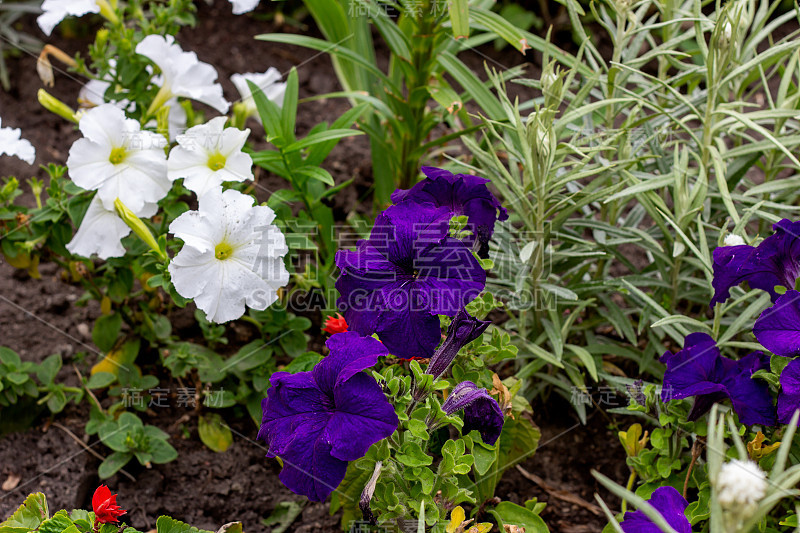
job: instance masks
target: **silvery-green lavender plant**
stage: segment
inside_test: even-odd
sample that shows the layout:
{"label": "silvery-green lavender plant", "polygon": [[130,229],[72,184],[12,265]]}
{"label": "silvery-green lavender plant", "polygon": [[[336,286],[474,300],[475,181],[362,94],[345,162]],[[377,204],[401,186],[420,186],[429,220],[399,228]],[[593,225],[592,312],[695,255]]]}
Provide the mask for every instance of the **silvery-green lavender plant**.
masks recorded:
{"label": "silvery-green lavender plant", "polygon": [[[633,380],[621,375],[662,375],[656,357],[694,331],[706,331],[724,346],[748,347],[749,325],[765,305],[764,296],[756,302],[736,288],[734,299],[713,308],[714,318],[709,324],[703,319],[711,294],[714,265],[711,250],[731,235],[750,244],[781,218],[793,216],[797,168],[798,61],[796,31],[775,39],[773,33],[795,15],[778,12],[778,2],[737,0],[706,13],[699,2],[650,1],[592,4],[594,15],[613,43],[611,59],[604,57],[580,21],[581,9],[575,1],[566,4],[582,47],[571,63],[559,55],[545,56],[540,80],[513,80],[541,90],[540,98],[516,103],[507,98],[501,78],[493,76],[504,111],[503,118],[484,116],[485,140],[463,139],[475,159],[463,167],[490,178],[510,208],[509,229],[499,228],[493,260],[510,262],[514,268],[496,268],[491,284],[504,288],[511,318],[505,328],[517,332],[521,356],[517,376],[539,378],[529,386],[528,397],[550,386],[567,398],[596,389],[593,380],[604,380],[623,394]],[[582,418],[587,405],[573,401]]]}

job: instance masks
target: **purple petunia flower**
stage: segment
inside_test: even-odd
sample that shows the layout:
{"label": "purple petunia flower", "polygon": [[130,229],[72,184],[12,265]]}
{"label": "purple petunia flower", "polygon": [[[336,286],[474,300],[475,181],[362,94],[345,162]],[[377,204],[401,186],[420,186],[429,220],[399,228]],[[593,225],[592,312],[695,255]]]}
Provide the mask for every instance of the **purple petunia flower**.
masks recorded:
{"label": "purple petunia flower", "polygon": [[751,287],[769,292],[774,302],[779,297],[774,287],[781,286],[794,290],[796,280],[800,272],[800,222],[793,222],[785,218],[773,225],[775,233],[763,241],[756,247],[746,245],[724,246],[716,248],[713,253],[714,265],[713,285],[715,293],[710,305],[712,306],[729,298],[731,288],[743,282],[747,281]]}
{"label": "purple petunia flower", "polygon": [[406,200],[435,207],[447,207],[454,216],[466,215],[473,235],[465,240],[471,245],[476,239],[482,244],[486,244],[492,236],[496,220],[506,220],[508,216],[507,211],[488,189],[487,184],[490,180],[467,174],[453,174],[446,170],[433,167],[422,167],[422,171],[427,177],[408,190],[397,189],[391,196],[392,203],[398,204]]}
{"label": "purple petunia flower", "polygon": [[341,274],[335,285],[341,295],[337,304],[344,314],[350,329],[364,335],[376,333],[392,354],[403,358],[430,357],[441,340],[441,334],[438,314],[453,316],[480,293],[485,286],[486,274],[470,249],[461,241],[448,236],[450,214],[447,208],[435,208],[412,203],[387,208],[378,217],[369,239],[359,241],[355,251],[339,250],[335,258]]}
{"label": "purple petunia flower", "polygon": [[464,425],[461,433],[465,435],[474,430],[479,431],[484,442],[489,445],[494,445],[501,433],[504,421],[504,417],[496,400],[490,396],[487,390],[479,387],[470,381],[463,381],[456,386],[442,405],[442,409],[446,414],[451,415],[460,410],[464,409]]}
{"label": "purple petunia flower", "polygon": [[375,339],[361,336],[354,332],[334,334],[326,343],[331,353],[317,364],[312,371],[293,374],[282,372],[273,373],[270,379],[271,386],[262,402],[263,418],[258,438],[266,442],[269,449],[268,457],[280,456],[285,464],[279,478],[289,489],[314,501],[324,501],[344,478],[348,462],[363,457],[371,445],[391,435],[399,423],[397,415],[374,378],[361,371],[376,364],[378,357],[389,355],[384,346]]}
{"label": "purple petunia flower", "polygon": [[478,320],[467,313],[465,309],[461,309],[453,319],[448,329],[447,336],[431,358],[429,365],[426,371],[436,379],[446,371],[462,347],[481,337],[491,322]]}
{"label": "purple petunia flower", "polygon": [[[687,501],[673,486],[662,486],[653,491],[648,503],[657,510],[669,525],[678,533],[692,533],[690,523],[685,514],[685,510],[688,505]],[[625,533],[661,533],[661,529],[651,521],[643,511],[626,512],[621,527]]]}
{"label": "purple petunia flower", "polygon": [[759,342],[774,354],[786,357],[800,356],[800,292],[791,290],[778,297],[773,306],[764,310],[754,324],[753,332]]}
{"label": "purple petunia flower", "polygon": [[778,397],[777,406],[778,421],[783,424],[788,424],[793,416],[795,411],[800,408],[800,360],[794,359],[788,363],[781,373],[780,378],[781,391]]}
{"label": "purple petunia flower", "polygon": [[754,352],[737,361],[722,356],[713,339],[705,333],[694,333],[686,336],[684,348],[677,353],[667,352],[660,359],[667,367],[663,380],[662,401],[666,402],[672,399],[679,399],[695,396],[695,402],[692,410],[688,417],[690,421],[696,420],[710,409],[713,404],[727,398],[731,400],[733,409],[739,417],[740,422],[746,425],[760,424],[767,425],[775,425],[775,412],[767,384],[750,378],[759,369],[769,368],[769,357],[761,352]]}

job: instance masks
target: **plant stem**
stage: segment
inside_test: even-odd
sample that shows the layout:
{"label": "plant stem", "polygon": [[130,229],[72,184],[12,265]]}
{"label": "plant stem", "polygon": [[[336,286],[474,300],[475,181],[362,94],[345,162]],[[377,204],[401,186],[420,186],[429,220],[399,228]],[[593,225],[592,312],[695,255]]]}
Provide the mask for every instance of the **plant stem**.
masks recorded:
{"label": "plant stem", "polygon": [[[635,470],[631,469],[631,470],[625,490],[632,491],[633,486],[636,479],[637,475]],[[627,501],[623,498],[622,503],[621,512],[624,514],[627,508]]]}

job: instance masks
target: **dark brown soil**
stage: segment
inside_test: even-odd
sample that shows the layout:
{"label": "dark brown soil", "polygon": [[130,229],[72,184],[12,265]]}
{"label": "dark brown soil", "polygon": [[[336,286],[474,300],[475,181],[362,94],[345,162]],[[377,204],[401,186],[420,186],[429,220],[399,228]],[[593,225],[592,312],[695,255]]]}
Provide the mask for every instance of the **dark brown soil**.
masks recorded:
{"label": "dark brown soil", "polygon": [[[126,469],[137,481],[118,474],[105,482],[119,494],[119,503],[129,512],[125,520],[144,532],[154,528],[157,516],[167,514],[202,528],[214,530],[232,520],[243,520],[247,532],[267,531],[261,522],[280,502],[305,500],[284,488],[278,480],[278,463],[265,458],[263,446],[254,440],[256,429],[249,419],[229,420],[236,435],[231,449],[218,455],[199,442],[194,418],[182,423],[183,411],[175,407],[143,415],[144,421],[168,431],[179,454],[177,461],[147,469],[129,464]],[[511,469],[498,487],[497,496],[520,504],[533,497],[549,503],[543,515],[553,532],[577,533],[601,530],[605,521],[584,507],[553,497],[553,489],[567,491],[590,503],[598,487],[588,470],[593,467],[618,480],[627,476],[622,449],[600,415],[591,416],[587,427],[576,423],[567,404],[556,404],[535,413],[542,432],[541,447],[533,457],[521,463],[523,469],[540,477],[550,492]],[[9,491],[0,491],[0,520],[12,512],[29,492],[46,492],[52,509],[90,507],[91,494],[99,482],[96,473],[99,460],[84,450],[85,445],[104,456],[110,452],[95,437],[83,436],[88,408],[85,403],[77,407],[70,405],[53,421],[41,420],[27,431],[0,437],[0,485],[10,476],[20,476],[19,484]],[[81,289],[61,282],[55,265],[42,264],[40,280],[34,280],[0,260],[0,344],[16,350],[24,360],[37,362],[58,351],[67,362],[83,351],[92,364],[100,354],[91,342],[90,327],[100,310],[94,305],[79,308],[72,304],[81,296]],[[229,79],[232,73],[262,71],[271,65],[284,72],[299,64],[300,98],[340,89],[327,57],[307,50],[255,41],[251,37],[259,33],[299,31],[246,16],[234,17],[227,1],[217,0],[210,6],[198,2],[198,27],[184,29],[178,39],[184,48],[196,51],[200,59],[215,66],[229,101],[238,96]],[[37,164],[65,162],[70,144],[80,136],[70,124],[42,109],[36,102],[36,92],[42,84],[35,73],[35,57],[25,56],[9,60],[13,86],[10,93],[0,92],[0,114],[4,126],[19,127],[37,149]],[[355,185],[340,192],[334,203],[339,219],[362,204],[372,180],[368,146],[365,136],[342,140],[325,164],[338,182],[355,177]],[[297,120],[300,135],[322,120],[332,121],[349,107],[345,100],[331,100],[303,103]],[[289,531],[324,533],[338,531],[339,516],[329,516],[327,504],[308,504]],[[498,53],[488,47],[463,58],[474,71],[482,73],[485,58],[508,67],[525,60],[510,48]],[[61,73],[50,93],[66,102],[74,102],[82,80]],[[44,172],[12,158],[0,158],[0,175],[16,175],[21,181],[33,174],[44,178]],[[48,41],[70,54],[86,50],[87,38],[65,39],[56,34]],[[287,186],[277,178],[259,175],[259,198],[264,201],[273,190]],[[67,363],[59,378],[76,379]],[[26,30],[40,35],[30,19],[25,20]],[[66,429],[82,439],[83,446],[68,435]],[[612,507],[617,503],[601,492]]]}

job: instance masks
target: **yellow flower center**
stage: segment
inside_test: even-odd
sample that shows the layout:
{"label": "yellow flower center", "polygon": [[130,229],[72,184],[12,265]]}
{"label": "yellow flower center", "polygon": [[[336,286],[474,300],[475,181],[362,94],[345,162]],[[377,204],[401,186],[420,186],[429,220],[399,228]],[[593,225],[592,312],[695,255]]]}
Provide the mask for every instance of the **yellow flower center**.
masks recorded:
{"label": "yellow flower center", "polygon": [[234,250],[232,246],[225,242],[222,242],[215,246],[215,257],[220,260],[225,260],[232,256]]}
{"label": "yellow flower center", "polygon": [[125,148],[121,147],[117,147],[112,150],[109,157],[109,161],[113,164],[119,164],[123,162],[127,156],[127,152]]}
{"label": "yellow flower center", "polygon": [[210,156],[207,163],[209,168],[215,171],[225,168],[226,160],[225,156],[219,153],[217,153]]}

